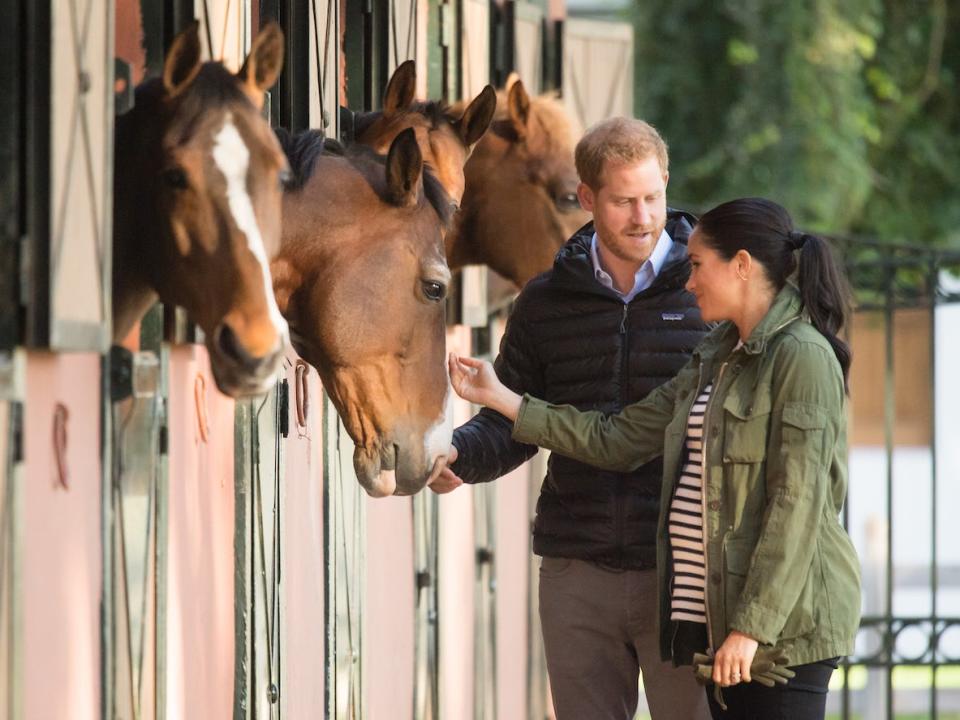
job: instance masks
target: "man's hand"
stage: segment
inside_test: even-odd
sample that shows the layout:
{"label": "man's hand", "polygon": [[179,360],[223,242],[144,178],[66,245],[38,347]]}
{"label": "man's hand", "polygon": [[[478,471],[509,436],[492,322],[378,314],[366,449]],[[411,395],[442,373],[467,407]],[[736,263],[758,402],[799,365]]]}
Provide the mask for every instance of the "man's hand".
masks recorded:
{"label": "man's hand", "polygon": [[429,485],[430,489],[437,494],[445,494],[450,492],[463,484],[463,480],[453,473],[450,467],[456,460],[458,456],[458,452],[455,446],[451,445],[446,458],[446,464],[439,474]]}

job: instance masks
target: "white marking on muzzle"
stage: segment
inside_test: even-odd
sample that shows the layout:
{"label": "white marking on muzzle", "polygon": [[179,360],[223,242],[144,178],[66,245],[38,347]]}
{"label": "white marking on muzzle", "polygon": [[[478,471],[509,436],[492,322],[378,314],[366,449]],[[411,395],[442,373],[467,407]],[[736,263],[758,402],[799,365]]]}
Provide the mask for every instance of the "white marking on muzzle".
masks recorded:
{"label": "white marking on muzzle", "polygon": [[452,406],[452,395],[450,386],[448,381],[446,388],[443,413],[425,435],[424,445],[426,458],[431,462],[440,455],[447,455],[451,443],[453,427]]}
{"label": "white marking on muzzle", "polygon": [[226,180],[228,205],[237,227],[245,236],[250,250],[257,260],[261,268],[269,316],[278,334],[284,342],[288,339],[287,323],[281,315],[274,296],[268,262],[262,237],[247,188],[247,175],[249,164],[250,153],[241,135],[232,122],[232,115],[227,112],[222,128],[216,136],[213,151],[214,161]]}

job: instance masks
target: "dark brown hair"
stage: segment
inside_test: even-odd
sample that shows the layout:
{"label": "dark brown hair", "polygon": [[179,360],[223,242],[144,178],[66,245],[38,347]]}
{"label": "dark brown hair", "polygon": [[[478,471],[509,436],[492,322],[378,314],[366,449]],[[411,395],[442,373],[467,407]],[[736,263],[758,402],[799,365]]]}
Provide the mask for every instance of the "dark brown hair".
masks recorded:
{"label": "dark brown hair", "polygon": [[850,347],[837,336],[848,321],[850,310],[850,290],[843,268],[836,260],[828,243],[817,235],[796,231],[789,213],[775,202],[762,198],[743,198],[724,203],[709,211],[700,218],[697,228],[704,243],[729,262],[742,248],[761,264],[768,279],[778,292],[798,267],[797,254],[799,258],[798,284],[803,305],[813,325],[830,343],[840,364],[847,387],[851,360]]}

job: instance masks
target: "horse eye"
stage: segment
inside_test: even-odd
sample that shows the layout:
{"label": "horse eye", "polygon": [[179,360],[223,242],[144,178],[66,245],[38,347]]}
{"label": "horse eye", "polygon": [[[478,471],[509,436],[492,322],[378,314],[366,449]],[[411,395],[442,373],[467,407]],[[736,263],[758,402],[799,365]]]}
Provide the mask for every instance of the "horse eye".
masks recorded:
{"label": "horse eye", "polygon": [[432,281],[422,281],[422,286],[423,292],[426,298],[431,301],[438,302],[444,299],[446,292],[446,288],[444,284]]}
{"label": "horse eye", "polygon": [[165,184],[169,187],[175,190],[183,190],[189,188],[189,183],[185,172],[179,167],[172,167],[163,171],[162,177]]}
{"label": "horse eye", "polygon": [[556,204],[560,210],[569,210],[578,209],[580,208],[578,197],[576,193],[571,192],[562,194],[556,198]]}

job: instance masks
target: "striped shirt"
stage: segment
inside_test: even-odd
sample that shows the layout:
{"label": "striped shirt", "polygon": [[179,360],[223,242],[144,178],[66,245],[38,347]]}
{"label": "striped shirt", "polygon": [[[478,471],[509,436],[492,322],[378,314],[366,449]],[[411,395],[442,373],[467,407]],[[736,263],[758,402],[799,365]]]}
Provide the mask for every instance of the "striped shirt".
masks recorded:
{"label": "striped shirt", "polygon": [[712,388],[712,384],[705,387],[692,406],[688,419],[683,466],[671,503],[668,526],[673,562],[671,597],[671,620],[706,623],[705,592],[705,559],[703,535],[703,505],[702,482],[703,452],[703,428],[704,414]]}

